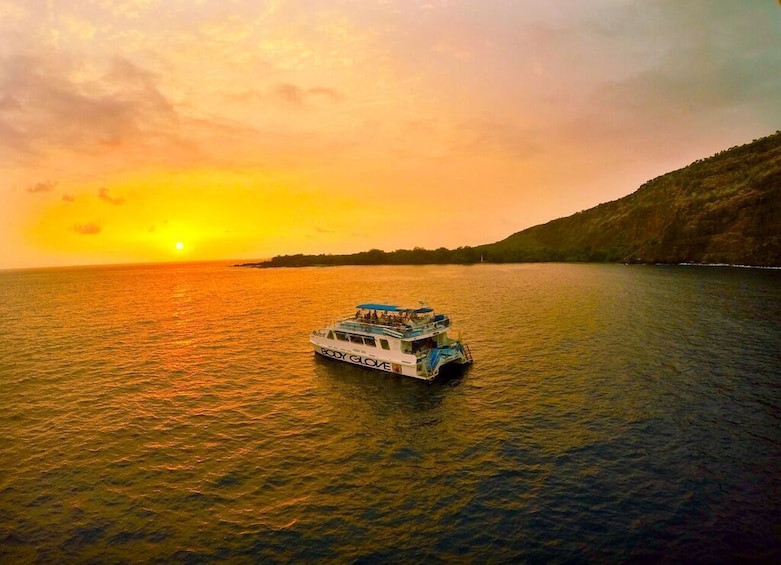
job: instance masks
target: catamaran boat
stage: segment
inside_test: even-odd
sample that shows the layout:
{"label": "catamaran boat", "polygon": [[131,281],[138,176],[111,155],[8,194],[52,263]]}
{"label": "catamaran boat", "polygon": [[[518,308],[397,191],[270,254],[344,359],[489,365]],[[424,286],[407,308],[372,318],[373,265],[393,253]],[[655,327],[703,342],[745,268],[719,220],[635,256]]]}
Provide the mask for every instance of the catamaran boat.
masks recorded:
{"label": "catamaran boat", "polygon": [[434,313],[433,308],[423,307],[413,309],[403,308],[393,305],[368,303],[358,305],[354,316],[342,319],[324,328],[311,332],[310,341],[316,353],[328,358],[428,381],[434,380],[445,365],[452,364],[464,365],[472,363],[472,356],[468,346],[459,339],[451,339],[447,333],[450,323],[448,315]]}

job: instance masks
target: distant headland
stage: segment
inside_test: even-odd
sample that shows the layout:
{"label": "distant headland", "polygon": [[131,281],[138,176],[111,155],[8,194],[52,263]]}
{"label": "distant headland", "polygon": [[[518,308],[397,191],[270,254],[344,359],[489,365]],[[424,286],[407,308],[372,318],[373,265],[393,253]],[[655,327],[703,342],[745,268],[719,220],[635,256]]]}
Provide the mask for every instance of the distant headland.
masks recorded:
{"label": "distant headland", "polygon": [[267,261],[234,265],[244,267],[284,267],[362,265],[465,264],[481,262],[504,263],[527,262],[592,262],[721,264],[781,267],[781,130],[774,134],[741,146],[733,147],[647,182],[630,195],[566,217],[520,231],[498,242],[472,247],[400,250],[388,252],[377,249],[351,254],[287,255],[277,256]]}

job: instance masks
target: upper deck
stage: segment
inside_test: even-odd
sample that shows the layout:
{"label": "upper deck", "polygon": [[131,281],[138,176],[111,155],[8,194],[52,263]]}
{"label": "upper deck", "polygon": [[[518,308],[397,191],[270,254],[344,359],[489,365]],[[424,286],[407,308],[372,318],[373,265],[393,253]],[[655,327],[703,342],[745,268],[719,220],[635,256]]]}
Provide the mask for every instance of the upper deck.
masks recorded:
{"label": "upper deck", "polygon": [[409,309],[391,305],[370,303],[358,305],[356,314],[352,317],[341,320],[336,324],[342,329],[380,335],[385,335],[404,340],[432,336],[445,332],[451,323],[447,315],[434,313],[433,309],[426,307],[415,309]]}

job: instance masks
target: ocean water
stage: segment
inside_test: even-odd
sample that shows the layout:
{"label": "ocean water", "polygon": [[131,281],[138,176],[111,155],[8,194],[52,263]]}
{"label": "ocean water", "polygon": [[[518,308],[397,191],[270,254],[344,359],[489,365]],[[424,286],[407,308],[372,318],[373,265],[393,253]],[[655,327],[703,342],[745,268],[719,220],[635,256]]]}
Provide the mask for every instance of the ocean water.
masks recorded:
{"label": "ocean water", "polygon": [[[753,269],[563,264],[245,269],[212,263],[0,271],[0,563],[263,562],[720,562],[781,560],[781,272]],[[308,343],[308,332],[370,300],[416,306],[420,299],[449,315],[474,354],[475,365],[430,384],[314,357]]]}

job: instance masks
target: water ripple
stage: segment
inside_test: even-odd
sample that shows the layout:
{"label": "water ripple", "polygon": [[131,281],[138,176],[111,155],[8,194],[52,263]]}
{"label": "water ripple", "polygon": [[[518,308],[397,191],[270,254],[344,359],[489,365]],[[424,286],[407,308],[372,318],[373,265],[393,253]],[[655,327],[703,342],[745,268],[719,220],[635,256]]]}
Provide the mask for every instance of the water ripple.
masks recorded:
{"label": "water ripple", "polygon": [[[384,561],[774,561],[780,559],[781,393],[781,283],[777,271],[576,265],[483,265],[468,267],[390,267],[277,270],[244,270],[205,264],[0,272],[0,509],[0,558],[3,562]],[[469,370],[430,385],[315,358],[305,342],[309,331],[367,299],[406,303],[422,297],[451,314],[477,358]]]}

